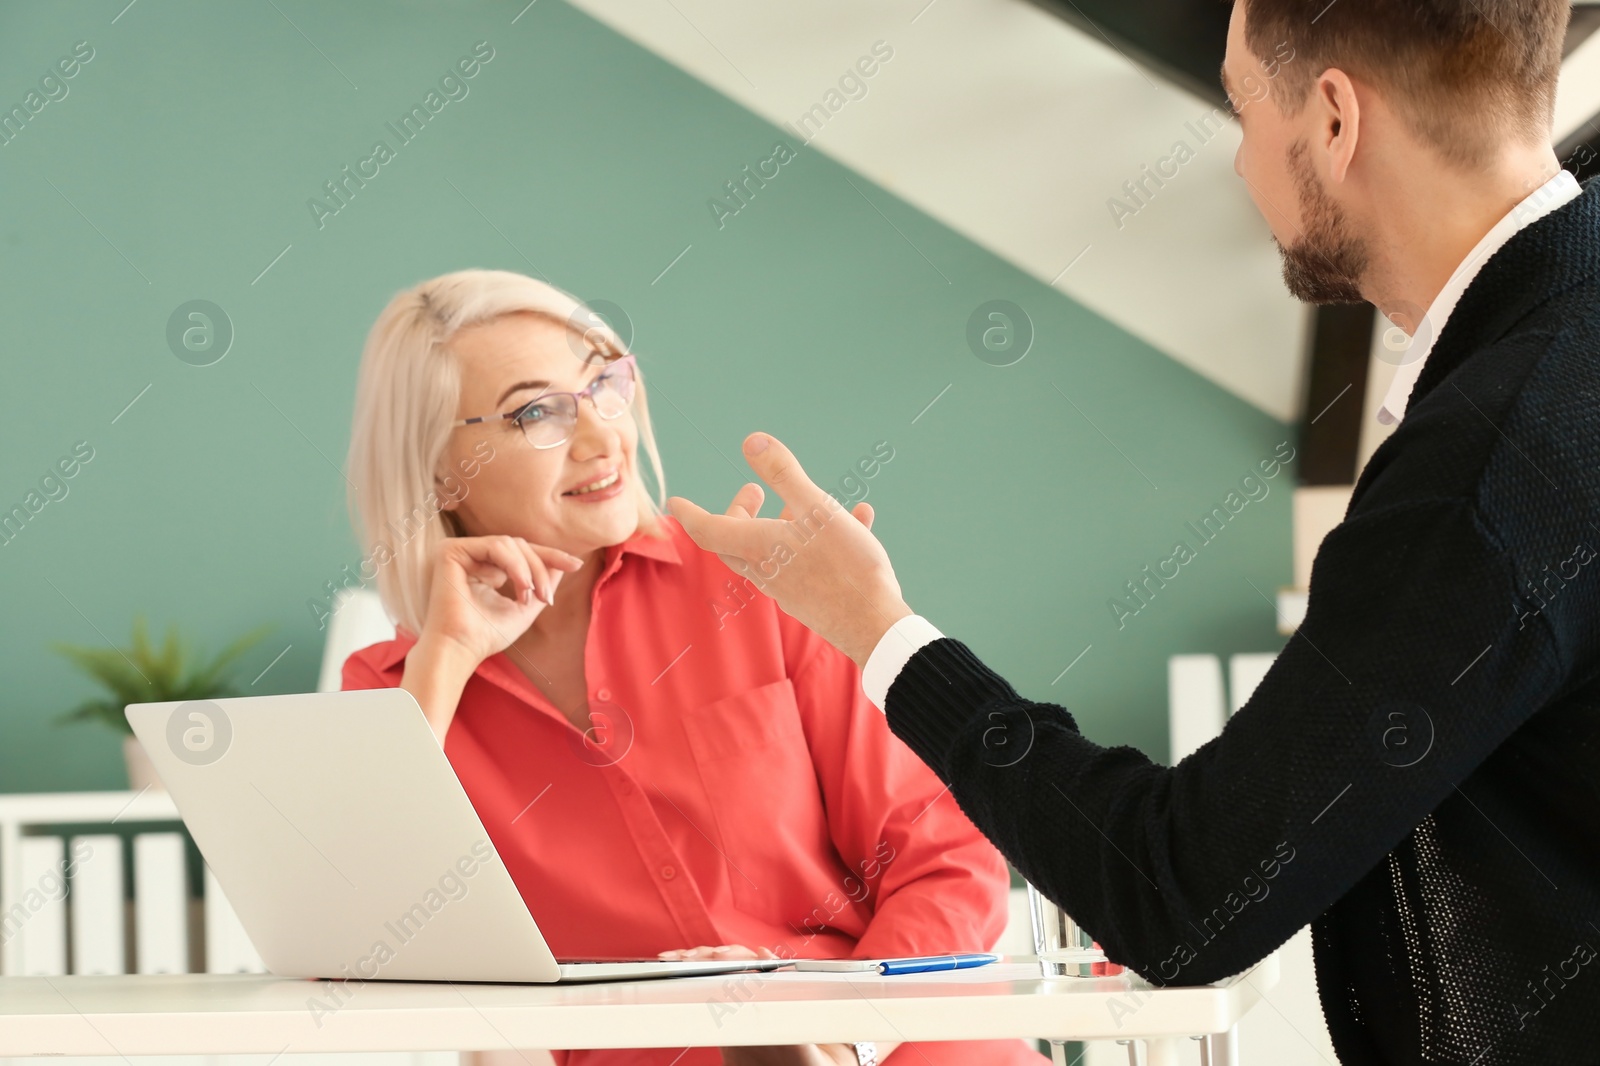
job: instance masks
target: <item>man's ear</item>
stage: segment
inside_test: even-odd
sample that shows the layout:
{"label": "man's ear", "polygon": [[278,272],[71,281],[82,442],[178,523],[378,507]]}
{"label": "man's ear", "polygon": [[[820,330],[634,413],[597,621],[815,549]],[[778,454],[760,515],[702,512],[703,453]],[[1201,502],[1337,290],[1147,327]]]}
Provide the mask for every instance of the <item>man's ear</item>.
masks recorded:
{"label": "man's ear", "polygon": [[1317,110],[1317,126],[1313,139],[1328,155],[1329,179],[1334,183],[1343,182],[1353,161],[1360,132],[1360,105],[1353,82],[1344,72],[1336,68],[1329,68],[1318,79],[1313,96],[1313,105]]}

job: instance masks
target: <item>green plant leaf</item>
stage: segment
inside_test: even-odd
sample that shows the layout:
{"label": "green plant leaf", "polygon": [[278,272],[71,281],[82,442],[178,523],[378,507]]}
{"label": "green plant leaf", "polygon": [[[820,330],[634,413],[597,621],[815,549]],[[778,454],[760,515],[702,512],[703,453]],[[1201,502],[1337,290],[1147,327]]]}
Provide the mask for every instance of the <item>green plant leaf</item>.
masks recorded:
{"label": "green plant leaf", "polygon": [[187,698],[213,698],[218,695],[232,694],[233,688],[223,682],[224,675],[242,655],[261,640],[271,629],[271,625],[263,625],[247,633],[219,652],[210,663],[200,667],[188,682],[188,686],[197,689],[219,689],[208,696],[191,696]]}
{"label": "green plant leaf", "polygon": [[86,702],[77,708],[58,717],[59,722],[90,721],[98,721],[119,729],[124,732],[130,732],[122,712],[123,708],[109,701],[100,700]]}
{"label": "green plant leaf", "polygon": [[170,625],[159,648],[152,644],[144,616],[134,617],[130,647],[125,649],[56,644],[52,647],[108,691],[111,698],[93,699],[58,717],[57,722],[98,721],[122,733],[130,732],[124,712],[127,703],[176,702],[224,697],[237,694],[227,675],[242,655],[261,640],[273,628],[266,624],[243,635],[209,660],[192,661],[192,650],[181,636],[176,625]]}
{"label": "green plant leaf", "polygon": [[168,628],[163,646],[152,662],[152,667],[155,672],[153,679],[171,689],[180,689],[184,671],[185,650],[181,643],[175,623]]}
{"label": "green plant leaf", "polygon": [[73,662],[116,696],[134,702],[152,699],[153,686],[124,652],[114,649],[56,644],[54,648]]}

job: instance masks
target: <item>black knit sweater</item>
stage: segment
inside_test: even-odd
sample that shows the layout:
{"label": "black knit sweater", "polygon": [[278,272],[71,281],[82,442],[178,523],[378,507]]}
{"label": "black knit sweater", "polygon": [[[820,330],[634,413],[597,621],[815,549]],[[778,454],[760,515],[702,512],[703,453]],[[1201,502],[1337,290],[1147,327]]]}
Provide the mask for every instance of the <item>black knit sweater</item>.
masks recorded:
{"label": "black knit sweater", "polygon": [[1127,747],[1104,748],[1082,737],[1065,708],[1025,700],[958,641],[943,638],[921,649],[893,683],[885,703],[889,724],[947,783],[967,814],[1037,888],[1062,905],[1118,960],[1156,984],[1206,984],[1246,969],[1311,922],[1322,1009],[1342,1063],[1600,1063],[1600,189],[1592,181],[1579,198],[1521,231],[1485,264],[1447,321],[1397,428],[1363,470],[1344,521],[1326,537],[1313,567],[1307,616],[1254,694],[1218,737],[1170,769]]}

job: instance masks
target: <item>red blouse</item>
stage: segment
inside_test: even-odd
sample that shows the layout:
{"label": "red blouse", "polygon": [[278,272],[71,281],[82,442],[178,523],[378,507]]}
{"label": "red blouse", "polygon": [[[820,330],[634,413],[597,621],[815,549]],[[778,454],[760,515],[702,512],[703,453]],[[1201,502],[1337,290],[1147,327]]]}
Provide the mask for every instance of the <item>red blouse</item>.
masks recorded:
{"label": "red blouse", "polygon": [[[640,534],[608,550],[596,585],[584,655],[590,727],[580,733],[502,652],[485,660],[467,683],[443,748],[553,952],[563,958],[642,956],[701,945],[740,944],[805,957],[882,957],[987,950],[1006,922],[1008,874],[1004,863],[927,768],[888,729],[881,713],[865,699],[854,664],[692,543],[673,520],[664,539]],[[1044,1061],[1020,1041],[917,1045],[893,1058],[933,1066]],[[415,637],[402,630],[397,639],[361,649],[343,665],[343,688],[397,687]],[[717,1051],[676,1049],[556,1053],[565,1066],[718,1066]]]}

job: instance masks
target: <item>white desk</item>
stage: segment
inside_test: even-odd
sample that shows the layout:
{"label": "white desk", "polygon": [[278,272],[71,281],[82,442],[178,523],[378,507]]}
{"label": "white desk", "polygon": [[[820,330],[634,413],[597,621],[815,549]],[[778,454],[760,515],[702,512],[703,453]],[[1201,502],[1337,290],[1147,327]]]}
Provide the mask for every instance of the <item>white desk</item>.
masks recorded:
{"label": "white desk", "polygon": [[[1036,965],[1006,962],[978,970],[895,977],[783,973],[587,985],[485,985],[376,982],[353,986],[243,974],[104,977],[0,977],[0,1057],[44,1055],[134,1055],[716,1046],[821,1042],[985,1039],[1018,1037],[1069,1040],[1147,1040],[1149,1066],[1175,1061],[1176,1042],[1194,1035],[1227,1033],[1279,978],[1274,955],[1248,973],[1210,987],[1153,989],[1137,977],[1041,979]],[[315,999],[332,1009],[342,994],[344,1004],[317,1017]]]}

